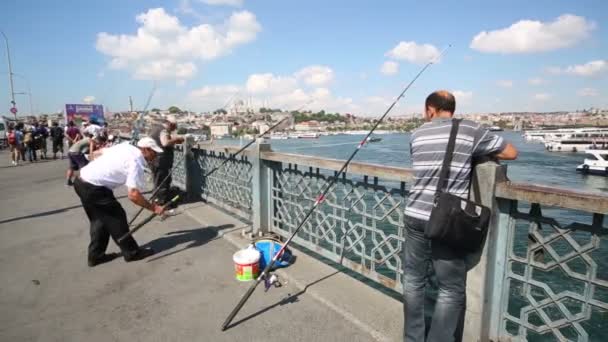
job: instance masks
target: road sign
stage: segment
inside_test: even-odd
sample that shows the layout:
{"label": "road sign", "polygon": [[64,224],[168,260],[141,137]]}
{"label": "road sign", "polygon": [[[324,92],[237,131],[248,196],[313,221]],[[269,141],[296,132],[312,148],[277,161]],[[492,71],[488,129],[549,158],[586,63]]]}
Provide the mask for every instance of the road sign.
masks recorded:
{"label": "road sign", "polygon": [[12,107],[10,110],[11,113],[13,114],[17,114],[18,111],[16,107]]}

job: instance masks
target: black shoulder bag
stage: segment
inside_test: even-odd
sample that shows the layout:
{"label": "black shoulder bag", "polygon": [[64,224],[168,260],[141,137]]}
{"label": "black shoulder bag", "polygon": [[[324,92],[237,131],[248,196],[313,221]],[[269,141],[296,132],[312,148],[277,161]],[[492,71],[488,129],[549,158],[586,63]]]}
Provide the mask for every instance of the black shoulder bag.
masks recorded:
{"label": "black shoulder bag", "polygon": [[460,251],[471,253],[475,252],[480,248],[488,228],[491,214],[490,209],[467,199],[460,198],[447,192],[448,179],[460,120],[454,119],[452,123],[452,127],[437,186],[433,207],[430,218],[425,230],[425,236],[433,241],[437,241]]}

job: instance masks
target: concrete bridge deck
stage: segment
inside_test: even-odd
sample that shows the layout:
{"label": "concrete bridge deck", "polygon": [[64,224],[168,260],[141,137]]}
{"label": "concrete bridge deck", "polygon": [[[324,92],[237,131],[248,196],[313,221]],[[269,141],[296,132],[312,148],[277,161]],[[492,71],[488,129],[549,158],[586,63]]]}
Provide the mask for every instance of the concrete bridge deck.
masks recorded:
{"label": "concrete bridge deck", "polygon": [[[121,258],[93,268],[86,266],[86,250],[89,240],[87,219],[73,190],[64,186],[64,173],[68,161],[50,161],[11,167],[6,152],[0,154],[0,341],[347,341],[371,341],[385,338],[357,323],[359,318],[345,319],[339,308],[328,306],[293,281],[265,294],[260,286],[235,320],[236,325],[224,333],[220,331],[220,324],[249,285],[235,281],[231,258],[237,247],[221,237],[222,233],[241,230],[244,224],[202,204],[192,210],[195,214],[180,214],[163,221],[155,220],[135,235],[139,244],[153,247],[158,253],[143,261],[125,263]],[[351,296],[341,289],[334,289],[347,301],[367,303],[368,311],[360,313],[378,319],[378,331],[391,330],[392,340],[398,333],[399,321],[387,322],[381,317],[393,315],[401,309],[393,302],[384,306],[384,296],[360,299],[354,287]],[[333,274],[317,274],[309,270],[307,285],[311,287]],[[122,202],[130,218],[137,209],[123,196]],[[111,241],[109,252],[119,251]]]}

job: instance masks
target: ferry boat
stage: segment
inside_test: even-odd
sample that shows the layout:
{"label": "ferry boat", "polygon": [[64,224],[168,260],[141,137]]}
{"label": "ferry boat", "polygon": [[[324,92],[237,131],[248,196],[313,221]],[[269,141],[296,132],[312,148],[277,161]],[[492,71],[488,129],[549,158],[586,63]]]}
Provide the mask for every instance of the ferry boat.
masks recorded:
{"label": "ferry boat", "polygon": [[535,130],[525,131],[523,135],[525,140],[531,142],[535,142],[546,143],[552,141],[571,138],[575,134],[592,133],[608,133],[608,128],[598,128],[589,127],[585,128],[572,128],[564,129],[542,130]]}
{"label": "ferry boat", "polygon": [[311,132],[307,132],[309,133],[302,133],[291,135],[290,134],[290,139],[291,137],[295,138],[299,138],[314,139],[319,138],[319,133]]}
{"label": "ferry boat", "polygon": [[378,137],[368,137],[367,140],[368,143],[378,142],[382,141],[382,138]]}
{"label": "ferry boat", "polygon": [[568,138],[545,142],[545,146],[548,151],[564,152],[582,152],[589,149],[608,149],[608,132],[590,132],[586,133],[579,133],[573,134]]}
{"label": "ferry boat", "polygon": [[498,126],[491,126],[490,128],[489,126],[489,131],[496,132],[504,131],[503,128],[502,128]]}
{"label": "ferry boat", "polygon": [[275,134],[271,134],[270,137],[271,140],[284,140],[289,139],[289,136],[287,134],[281,133],[273,133]]}
{"label": "ferry boat", "polygon": [[576,170],[584,174],[596,174],[601,175],[608,176],[608,149],[606,150],[589,150],[585,151],[588,158],[584,159],[583,164],[579,165]]}

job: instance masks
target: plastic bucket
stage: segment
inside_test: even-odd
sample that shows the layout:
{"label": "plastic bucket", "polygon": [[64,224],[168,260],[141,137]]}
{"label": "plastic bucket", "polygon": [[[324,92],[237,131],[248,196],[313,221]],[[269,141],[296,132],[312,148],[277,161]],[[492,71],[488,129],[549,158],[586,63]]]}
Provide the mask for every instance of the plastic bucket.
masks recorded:
{"label": "plastic bucket", "polygon": [[[255,242],[255,246],[261,253],[260,266],[263,270],[266,266],[279,251],[283,245],[281,243],[272,239],[260,239]],[[281,254],[278,259],[275,263],[273,268],[280,268],[289,266],[292,257],[290,249],[285,249]]]}
{"label": "plastic bucket", "polygon": [[233,260],[235,264],[236,279],[240,281],[249,281],[253,280],[258,277],[259,271],[259,267],[260,253],[257,249],[249,248],[248,249],[244,249],[237,252],[233,255]]}

